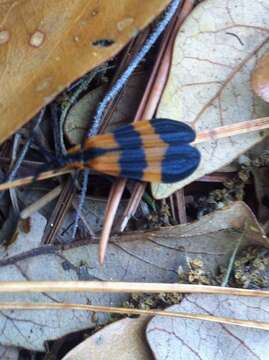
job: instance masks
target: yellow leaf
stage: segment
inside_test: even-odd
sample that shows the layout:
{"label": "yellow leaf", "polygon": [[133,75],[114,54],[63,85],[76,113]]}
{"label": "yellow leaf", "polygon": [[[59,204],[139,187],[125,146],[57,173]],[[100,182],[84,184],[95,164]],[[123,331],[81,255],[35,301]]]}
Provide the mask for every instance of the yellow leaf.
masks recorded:
{"label": "yellow leaf", "polygon": [[0,133],[0,143],[22,126],[37,113],[39,109],[48,103],[60,92],[75,80],[96,66],[114,55],[142,28],[154,19],[165,7],[170,0],[156,0],[144,1],[142,5],[140,0],[56,0],[19,0],[0,2],[0,76],[1,80],[0,97],[1,120]]}
{"label": "yellow leaf", "polygon": [[267,53],[258,61],[257,65],[254,70],[252,76],[252,88],[256,95],[261,97],[264,101],[269,102],[269,53]]}

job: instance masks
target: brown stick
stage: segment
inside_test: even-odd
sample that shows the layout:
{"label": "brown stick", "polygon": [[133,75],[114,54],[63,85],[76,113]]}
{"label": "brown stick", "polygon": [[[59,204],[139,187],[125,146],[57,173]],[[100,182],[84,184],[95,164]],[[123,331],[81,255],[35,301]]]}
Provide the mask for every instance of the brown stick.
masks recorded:
{"label": "brown stick", "polygon": [[41,303],[9,302],[0,303],[0,310],[51,310],[49,309],[58,310],[74,310],[96,312],[111,313],[126,314],[131,315],[154,316],[161,316],[177,318],[182,318],[194,320],[199,320],[206,321],[215,322],[223,324],[234,325],[245,327],[265,330],[269,330],[269,323],[252,320],[246,320],[236,319],[225,317],[215,316],[204,314],[196,314],[180,312],[176,312],[159,310],[151,309],[152,310],[133,309],[117,307],[113,307],[92,305],[81,304],[59,303]]}
{"label": "brown stick", "polygon": [[0,281],[0,293],[24,293],[47,292],[89,292],[122,293],[160,293],[165,292],[188,293],[194,293],[213,294],[239,296],[262,297],[269,297],[269,290],[250,290],[248,289],[213,286],[170,283],[150,283],[128,282],[98,281]]}
{"label": "brown stick", "polygon": [[179,189],[181,190],[176,191],[175,195],[176,199],[178,214],[178,219],[180,224],[184,224],[187,223],[187,218],[185,202],[184,189]]}
{"label": "brown stick", "polygon": [[227,125],[213,129],[209,130],[202,131],[198,133],[194,142],[192,143],[194,144],[211,141],[215,141],[215,140],[232,136],[239,135],[251,132],[264,130],[269,128],[269,117],[262,117],[264,118],[259,118],[236,123]]}
{"label": "brown stick", "polygon": [[60,195],[62,189],[62,185],[59,185],[50,191],[33,203],[25,208],[20,212],[20,215],[21,219],[26,219],[39,210],[45,206],[50,202],[56,198]]}
{"label": "brown stick", "polygon": [[[118,203],[119,203],[123,193],[125,186],[125,182],[120,181],[123,179],[119,179],[115,184],[113,184],[112,190],[109,195],[108,204],[105,211],[105,218],[107,219],[104,224],[102,230],[99,248],[99,263],[102,265],[104,262],[107,245],[109,240],[110,230],[112,226],[114,219],[116,213],[118,208]],[[114,198],[114,202],[110,201],[113,196]]]}
{"label": "brown stick", "polygon": [[123,232],[127,225],[130,218],[135,214],[136,210],[138,207],[147,185],[146,183],[136,183],[131,193],[130,198],[126,207],[122,215],[119,220],[119,221],[116,222],[116,227],[115,225],[116,232]]}
{"label": "brown stick", "polygon": [[40,173],[36,179],[35,178],[34,176],[30,176],[12,181],[0,184],[0,191],[13,188],[20,186],[26,185],[31,183],[35,180],[43,180],[62,175],[69,173],[70,173],[74,170],[68,169],[61,169],[53,171],[48,171]]}

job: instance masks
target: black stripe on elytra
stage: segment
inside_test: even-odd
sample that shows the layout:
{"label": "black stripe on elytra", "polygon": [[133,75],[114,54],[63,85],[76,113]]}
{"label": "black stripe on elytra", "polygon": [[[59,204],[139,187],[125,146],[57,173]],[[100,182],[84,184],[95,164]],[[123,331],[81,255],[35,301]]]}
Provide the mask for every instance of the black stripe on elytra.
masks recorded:
{"label": "black stripe on elytra", "polygon": [[195,137],[195,131],[191,127],[186,124],[179,121],[168,119],[154,119],[150,122],[155,131],[165,143],[170,144],[176,143],[177,144],[186,144],[194,141]]}
{"label": "black stripe on elytra", "polygon": [[200,152],[195,148],[189,145],[170,145],[166,151],[165,156],[162,162],[162,176],[161,180],[165,183],[171,183],[179,181],[189,176],[198,167],[200,160]]}
{"label": "black stripe on elytra", "polygon": [[80,152],[73,154],[68,154],[58,159],[58,163],[61,167],[76,162],[80,162],[80,161],[85,164],[90,160],[105,154],[108,152],[112,151],[112,149],[104,149],[100,147],[101,148],[91,148],[88,150]]}
{"label": "black stripe on elytra", "polygon": [[142,179],[143,177],[144,171],[147,166],[146,158],[140,134],[135,129],[132,125],[129,125],[123,128],[125,129],[114,130],[114,137],[120,148],[120,157],[119,161],[120,171],[120,176],[125,177],[136,179]]}

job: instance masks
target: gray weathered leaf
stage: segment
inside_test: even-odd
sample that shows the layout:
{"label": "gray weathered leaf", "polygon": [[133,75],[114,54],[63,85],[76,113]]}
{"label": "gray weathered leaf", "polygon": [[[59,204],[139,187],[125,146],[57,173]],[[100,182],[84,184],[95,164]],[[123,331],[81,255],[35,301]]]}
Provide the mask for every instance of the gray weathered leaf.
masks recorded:
{"label": "gray weathered leaf", "polygon": [[5,360],[18,360],[19,358],[19,350],[15,348],[11,347],[8,347],[0,346],[0,359]]}
{"label": "gray weathered leaf", "polygon": [[[220,126],[264,116],[269,114],[268,105],[253,95],[250,84],[251,72],[255,66],[256,62],[269,48],[269,13],[268,0],[251,1],[247,0],[220,1],[216,0],[205,0],[195,8],[182,27],[176,39],[172,64],[169,80],[160,104],[157,115],[159,117],[170,118],[186,122],[193,126],[197,132],[208,129],[212,129]],[[153,193],[156,198],[163,198],[193,181],[228,164],[263,138],[262,134],[256,132],[196,145],[203,156],[199,168],[189,177],[182,181],[171,185],[153,184]]]}
{"label": "gray weathered leaf", "polygon": [[[118,238],[113,238],[108,248],[105,266],[100,266],[98,260],[98,244],[89,244],[64,250],[54,251],[52,247],[40,248],[31,255],[25,253],[12,257],[0,259],[0,280],[106,280],[150,282],[175,282],[179,279],[177,273],[179,266],[187,270],[186,256],[191,259],[198,258],[202,259],[205,268],[213,274],[219,265],[226,265],[240,235],[240,229],[247,228],[244,234],[246,243],[258,242],[266,245],[268,240],[258,225],[253,214],[245,204],[239,202],[228,208],[205,216],[196,223],[163,228],[159,230],[126,234]],[[91,313],[79,311],[58,311],[45,310],[41,311],[1,311],[0,316],[0,344],[16,346],[37,350],[44,350],[44,341],[55,339],[69,333],[91,327],[96,325]],[[79,303],[88,303],[113,306],[119,306],[128,298],[128,294],[76,293],[61,293],[53,294],[43,293],[40,294],[0,295],[0,301],[66,302]],[[99,323],[103,323],[108,317],[99,313],[97,317]]]}
{"label": "gray weathered leaf", "polygon": [[17,255],[21,253],[32,249],[38,247],[41,243],[42,238],[44,229],[47,221],[46,221],[45,217],[38,213],[34,213],[29,220],[30,227],[30,231],[27,233],[23,232],[18,226],[17,235],[15,241],[10,244],[10,245],[6,247],[0,247],[0,260],[8,257]]}
{"label": "gray weathered leaf", "polygon": [[[269,349],[269,331],[252,329],[231,325],[212,323],[207,321],[193,320],[159,317],[154,317],[148,324],[146,333],[149,344],[156,360],[181,360],[185,359],[192,360],[202,359],[211,360],[224,360],[228,359],[239,360],[267,360]],[[269,306],[268,299],[240,297],[217,296],[207,295],[189,295],[178,305],[174,305],[166,310],[175,311],[196,313],[235,318],[269,322]]]}

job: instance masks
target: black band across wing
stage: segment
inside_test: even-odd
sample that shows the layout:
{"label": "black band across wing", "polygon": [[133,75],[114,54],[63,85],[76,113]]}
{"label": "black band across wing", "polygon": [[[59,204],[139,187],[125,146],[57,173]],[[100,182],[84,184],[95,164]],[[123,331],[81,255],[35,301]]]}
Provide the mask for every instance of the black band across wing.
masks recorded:
{"label": "black band across wing", "polygon": [[114,137],[119,146],[120,152],[119,164],[120,170],[120,176],[133,179],[137,179],[141,180],[143,178],[144,172],[147,166],[146,156],[141,135],[132,124],[124,128],[118,129],[114,131]]}
{"label": "black band across wing", "polygon": [[168,119],[154,119],[149,123],[154,130],[155,135],[160,137],[154,146],[162,146],[161,141],[168,145],[166,150],[160,158],[148,155],[149,150],[145,144],[147,138],[144,132],[139,130],[139,126],[135,127],[131,125],[118,129],[114,133],[115,139],[118,143],[121,150],[121,154],[119,162],[121,171],[120,175],[124,177],[140,180],[146,180],[147,176],[145,173],[146,168],[150,173],[151,169],[156,172],[159,166],[160,176],[160,181],[164,183],[172,183],[183,179],[189,176],[197,167],[200,161],[200,154],[198,150],[187,144],[191,142],[195,139],[195,132],[191,127],[184,123]]}
{"label": "black band across wing", "polygon": [[163,183],[173,183],[184,179],[191,175],[195,171],[199,164],[201,156],[199,151],[195,148],[190,145],[186,144],[182,145],[172,144],[168,148],[162,161],[161,166],[162,170],[161,173],[162,174],[161,181]]}
{"label": "black band across wing", "polygon": [[153,127],[155,131],[160,137],[164,142],[170,145],[174,143],[179,144],[185,144],[190,143],[194,141],[196,135],[194,130],[188,125],[179,121],[168,119],[155,119],[151,121]]}

